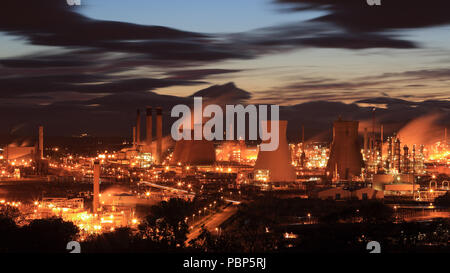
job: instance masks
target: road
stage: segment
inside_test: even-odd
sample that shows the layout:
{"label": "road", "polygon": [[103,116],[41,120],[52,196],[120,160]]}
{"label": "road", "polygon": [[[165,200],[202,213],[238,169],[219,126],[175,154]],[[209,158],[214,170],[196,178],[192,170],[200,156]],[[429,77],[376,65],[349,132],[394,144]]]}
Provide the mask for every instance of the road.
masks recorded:
{"label": "road", "polygon": [[421,221],[430,220],[436,218],[450,218],[450,212],[442,211],[438,211],[440,212],[430,212],[424,215],[419,215],[415,216],[405,217],[404,220],[408,222],[415,221]]}
{"label": "road", "polygon": [[188,242],[193,239],[197,238],[200,234],[202,225],[205,225],[206,229],[211,232],[214,233],[218,227],[235,213],[237,212],[238,208],[238,206],[232,205],[230,205],[222,211],[211,216],[203,220],[196,224],[193,230],[188,234],[186,242]]}

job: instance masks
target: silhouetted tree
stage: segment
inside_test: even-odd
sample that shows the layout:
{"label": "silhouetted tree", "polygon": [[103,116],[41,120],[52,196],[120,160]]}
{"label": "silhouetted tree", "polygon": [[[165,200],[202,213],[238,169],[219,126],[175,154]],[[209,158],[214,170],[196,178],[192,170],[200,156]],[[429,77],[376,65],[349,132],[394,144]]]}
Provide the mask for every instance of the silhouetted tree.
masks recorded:
{"label": "silhouetted tree", "polygon": [[13,219],[4,215],[0,215],[0,252],[4,253],[13,251],[14,250],[14,246],[18,237],[19,229]]}
{"label": "silhouetted tree", "polygon": [[167,202],[164,201],[159,204],[152,207],[151,210],[151,214],[147,216],[143,222],[139,227],[140,232],[144,239],[148,239],[153,241],[162,243],[172,247],[182,247],[187,238],[188,230],[188,226],[185,221],[185,217],[191,214],[193,210],[192,206],[189,202],[182,199],[171,199]]}
{"label": "silhouetted tree", "polygon": [[33,220],[29,225],[25,226],[21,229],[21,237],[18,244],[20,247],[17,251],[30,252],[66,252],[66,247],[67,243],[75,239],[78,232],[78,227],[71,222],[64,221],[60,218],[49,218],[45,219],[41,219]]}
{"label": "silhouetted tree", "polygon": [[435,201],[436,205],[441,206],[450,207],[450,192],[446,192],[445,194],[436,198]]}
{"label": "silhouetted tree", "polygon": [[114,253],[133,252],[133,245],[135,238],[130,228],[119,228],[114,231],[101,234],[97,235],[89,236],[82,244],[82,253]]}

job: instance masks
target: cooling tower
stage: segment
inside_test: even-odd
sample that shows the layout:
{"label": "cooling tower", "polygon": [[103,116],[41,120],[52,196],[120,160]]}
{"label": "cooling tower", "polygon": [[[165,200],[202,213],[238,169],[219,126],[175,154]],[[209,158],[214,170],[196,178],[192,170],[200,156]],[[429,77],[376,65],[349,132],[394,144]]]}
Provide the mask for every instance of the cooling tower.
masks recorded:
{"label": "cooling tower", "polygon": [[340,117],[339,120],[335,121],[333,125],[333,142],[332,140],[330,155],[327,166],[327,171],[329,175],[333,174],[337,172],[340,179],[348,180],[353,176],[359,176],[361,173],[361,169],[364,165],[360,149],[358,138],[358,121],[343,121]]}
{"label": "cooling tower", "polygon": [[215,160],[215,149],[213,141],[203,140],[181,140],[176,142],[171,164],[176,164],[180,163],[186,165],[209,165],[214,164]]}
{"label": "cooling tower", "polygon": [[[269,182],[284,182],[295,181],[296,177],[295,170],[291,163],[291,157],[289,147],[287,141],[286,135],[287,125],[287,121],[279,121],[279,144],[278,148],[274,151],[259,151],[257,159],[255,164],[254,171],[256,172],[260,170],[269,172]],[[271,121],[266,121],[268,130],[271,126]],[[262,141],[269,144],[270,140],[266,141]]]}
{"label": "cooling tower", "polygon": [[93,213],[97,213],[99,206],[99,197],[100,177],[100,163],[97,159],[94,163],[93,185]]}
{"label": "cooling tower", "polygon": [[176,164],[181,163],[182,156],[184,148],[187,145],[185,140],[181,139],[182,140],[176,141],[174,150],[172,158],[171,164]]}

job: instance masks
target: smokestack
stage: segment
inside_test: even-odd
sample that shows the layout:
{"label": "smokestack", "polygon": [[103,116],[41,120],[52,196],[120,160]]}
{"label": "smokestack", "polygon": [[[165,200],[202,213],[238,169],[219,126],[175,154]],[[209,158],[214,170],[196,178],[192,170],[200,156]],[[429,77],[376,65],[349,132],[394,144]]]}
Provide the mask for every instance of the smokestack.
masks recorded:
{"label": "smokestack", "polygon": [[246,143],[244,139],[240,139],[239,141],[240,149],[240,160],[243,161],[246,149]]}
{"label": "smokestack", "polygon": [[384,142],[384,125],[381,124],[380,131],[380,138],[382,145]]}
{"label": "smokestack", "polygon": [[302,124],[302,146],[304,146],[304,127]]}
{"label": "smokestack", "polygon": [[133,148],[136,148],[136,127],[134,126],[132,127],[133,141],[132,139],[133,144]]}
{"label": "smokestack", "polygon": [[303,169],[304,167],[306,156],[305,151],[304,134],[304,127],[302,124],[302,151],[300,159],[300,165]]}
{"label": "smokestack", "polygon": [[366,161],[367,157],[368,141],[367,129],[368,128],[364,128],[364,158]]}
{"label": "smokestack", "polygon": [[100,162],[97,160],[95,160],[94,163],[94,168],[93,187],[93,212],[94,214],[98,212],[99,204],[99,197],[100,177]]}
{"label": "smokestack", "polygon": [[147,144],[150,148],[152,144],[152,109],[151,107],[147,107],[146,112],[146,146]]}
{"label": "smokestack", "polygon": [[381,124],[380,131],[380,142],[381,140],[380,148],[380,152],[381,164],[382,169],[383,167],[383,159],[382,161],[383,156],[383,152],[384,136],[384,125]]}
{"label": "smokestack", "polygon": [[141,118],[139,109],[137,110],[136,123],[136,145],[140,145],[140,132],[141,122]]}
{"label": "smokestack", "polygon": [[370,144],[370,149],[371,156],[370,158],[372,164],[375,160],[375,143],[376,139],[375,132],[375,112],[376,108],[373,108],[372,115],[372,132]]}
{"label": "smokestack", "polygon": [[157,157],[157,161],[159,164],[162,163],[162,108],[160,107],[159,106],[156,110],[157,114],[156,127],[157,133],[156,131],[157,143],[157,147],[156,151]]}
{"label": "smokestack", "polygon": [[39,145],[38,147],[40,155],[40,159],[43,159],[44,157],[44,138],[43,134],[44,134],[43,130],[44,130],[43,126],[39,126]]}
{"label": "smokestack", "polygon": [[444,131],[444,147],[447,147],[448,144],[447,139],[447,128],[445,128]]}

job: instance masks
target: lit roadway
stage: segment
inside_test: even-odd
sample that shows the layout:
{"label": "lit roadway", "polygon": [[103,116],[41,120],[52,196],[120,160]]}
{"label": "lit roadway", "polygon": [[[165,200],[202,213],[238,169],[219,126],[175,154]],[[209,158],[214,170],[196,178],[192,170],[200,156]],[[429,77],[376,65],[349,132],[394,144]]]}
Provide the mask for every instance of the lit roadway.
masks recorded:
{"label": "lit roadway", "polygon": [[[217,233],[216,229],[225,221],[238,211],[238,205],[242,202],[233,200],[225,199],[225,201],[231,203],[230,205],[220,212],[216,213],[205,218],[201,220],[195,225],[193,230],[188,234],[186,243],[193,239],[197,238],[200,234],[202,225],[205,225],[206,229],[212,233],[216,232]],[[141,183],[154,187],[166,190],[176,191],[188,195],[194,195],[188,191],[170,187],[164,186],[149,182],[145,181],[141,181]]]}
{"label": "lit roadway", "polygon": [[164,186],[157,184],[145,181],[140,181],[139,183],[145,184],[156,188],[167,190],[174,191],[178,191],[187,194],[189,194],[189,192],[185,190],[180,189],[166,186]]}
{"label": "lit roadway", "polygon": [[424,215],[420,215],[420,214],[416,216],[405,217],[404,220],[408,222],[415,221],[423,221],[430,220],[436,218],[450,218],[450,212],[444,211],[438,211],[436,212],[431,212],[427,213]]}
{"label": "lit roadway", "polygon": [[184,197],[190,198],[194,198],[195,196],[195,194],[191,192],[184,190],[166,186],[164,186],[157,184],[145,181],[142,181],[138,182],[155,188],[157,188],[162,189],[167,191],[176,192],[178,197],[181,198],[186,198]]}
{"label": "lit roadway", "polygon": [[220,228],[218,227],[235,213],[237,212],[238,208],[238,206],[232,205],[230,205],[222,211],[218,213],[216,213],[204,219],[197,223],[192,231],[187,235],[187,239],[186,242],[188,242],[196,238],[200,235],[202,228],[201,230],[202,225],[205,225],[205,228],[209,231],[214,234],[217,234],[216,228]]}

